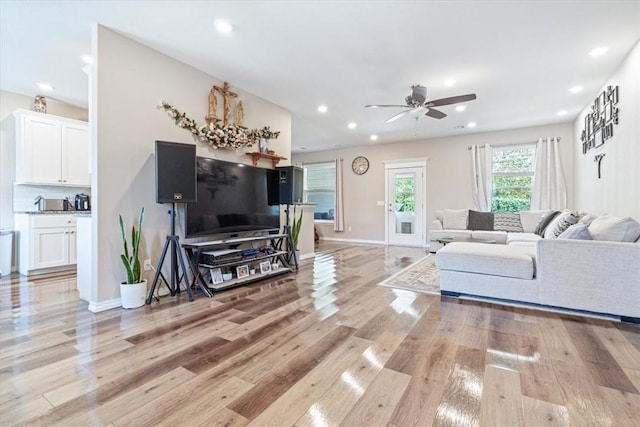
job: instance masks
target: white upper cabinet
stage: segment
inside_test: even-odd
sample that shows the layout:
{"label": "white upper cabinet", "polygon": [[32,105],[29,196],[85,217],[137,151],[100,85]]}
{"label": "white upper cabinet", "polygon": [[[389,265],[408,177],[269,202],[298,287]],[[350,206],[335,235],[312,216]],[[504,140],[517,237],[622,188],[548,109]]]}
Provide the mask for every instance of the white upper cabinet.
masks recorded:
{"label": "white upper cabinet", "polygon": [[90,186],[89,165],[89,137],[88,124],[84,122],[20,109],[13,113],[16,124],[16,183],[79,186]]}

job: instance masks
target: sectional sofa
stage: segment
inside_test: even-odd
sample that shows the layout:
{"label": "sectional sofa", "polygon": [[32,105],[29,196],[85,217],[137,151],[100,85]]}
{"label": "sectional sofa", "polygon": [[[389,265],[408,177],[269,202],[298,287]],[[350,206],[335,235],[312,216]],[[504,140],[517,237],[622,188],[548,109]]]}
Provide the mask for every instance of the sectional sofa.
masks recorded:
{"label": "sectional sofa", "polygon": [[454,242],[438,249],[436,255],[436,265],[440,270],[440,287],[443,295],[488,299],[536,306],[542,308],[557,308],[615,317],[625,321],[640,323],[640,223],[630,218],[620,218],[604,215],[598,217],[563,212],[550,221],[548,213],[540,213],[535,229],[547,221],[545,229],[532,233],[534,215],[529,213],[522,214],[521,231],[442,229],[435,236],[485,237],[496,240],[496,244]]}

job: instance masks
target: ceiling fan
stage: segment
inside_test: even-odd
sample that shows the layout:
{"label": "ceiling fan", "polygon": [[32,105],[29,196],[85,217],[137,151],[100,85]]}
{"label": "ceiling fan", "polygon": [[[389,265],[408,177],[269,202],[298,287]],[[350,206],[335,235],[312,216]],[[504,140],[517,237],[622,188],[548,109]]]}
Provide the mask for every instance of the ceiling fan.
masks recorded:
{"label": "ceiling fan", "polygon": [[409,108],[385,120],[387,123],[392,122],[409,113],[421,109],[426,109],[425,115],[437,119],[441,119],[447,116],[444,112],[437,110],[431,107],[443,106],[475,100],[477,95],[473,94],[463,95],[427,101],[426,97],[427,93],[427,87],[420,85],[411,86],[412,93],[405,98],[406,105],[366,105],[367,108],[392,107]]}

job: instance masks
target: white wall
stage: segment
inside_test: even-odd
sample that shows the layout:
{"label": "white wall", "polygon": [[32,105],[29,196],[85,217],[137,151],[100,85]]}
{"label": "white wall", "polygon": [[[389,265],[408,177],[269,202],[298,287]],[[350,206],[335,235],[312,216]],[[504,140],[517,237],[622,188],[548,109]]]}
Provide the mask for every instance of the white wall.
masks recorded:
{"label": "white wall", "polygon": [[[573,207],[573,127],[571,123],[534,127],[504,131],[480,133],[460,136],[337,149],[329,151],[302,153],[295,153],[292,159],[294,163],[328,161],[338,156],[344,158],[344,181],[345,231],[340,233],[334,232],[332,224],[317,224],[317,228],[322,237],[374,241],[385,241],[384,206],[377,206],[377,201],[383,201],[385,194],[385,175],[383,161],[390,160],[428,157],[427,168],[427,225],[435,218],[434,210],[446,208],[473,208],[473,202],[471,184],[471,169],[468,149],[468,145],[479,144],[499,144],[537,141],[539,137],[556,136],[561,137],[560,149],[565,177],[567,185],[569,207]],[[351,162],[357,155],[363,155],[369,159],[370,165],[369,171],[363,175],[355,175],[351,170]]]}
{"label": "white wall", "polygon": [[[575,147],[574,153],[575,175],[575,198],[576,206],[583,210],[596,213],[607,213],[617,216],[630,217],[640,220],[640,43],[638,43],[618,69],[606,82],[598,92],[593,94],[594,100],[608,85],[619,86],[619,125],[614,125],[613,136],[600,147],[582,154],[580,134],[584,126],[584,117],[590,109],[590,105],[586,106],[574,123]],[[602,164],[602,179],[597,179],[597,166],[594,162],[594,156],[601,153],[605,154]]]}
{"label": "white wall", "polygon": [[[13,208],[14,204],[13,197],[13,183],[15,179],[15,125],[14,118],[11,113],[19,108],[32,110],[33,104],[33,97],[0,90],[0,229],[13,229],[14,225]],[[73,106],[47,98],[47,113],[59,116],[86,121],[88,113],[86,109]],[[44,190],[48,187],[28,186],[36,195],[40,189]],[[17,251],[13,250],[15,260]],[[15,262],[11,262],[14,267]]]}
{"label": "white wall", "polygon": [[[145,207],[146,214],[142,234],[141,259],[150,258],[156,265],[169,228],[168,205],[155,204],[154,140],[163,140],[188,143],[194,143],[191,133],[177,127],[164,111],[158,110],[157,105],[165,99],[202,125],[208,109],[208,94],[212,85],[222,85],[223,81],[204,73],[101,26],[95,26],[93,38],[93,54],[95,61],[91,77],[91,121],[96,125],[92,131],[93,156],[92,160],[93,246],[92,298],[97,305],[106,304],[119,298],[119,284],[124,277],[124,271],[120,259],[122,244],[118,224],[118,213],[122,215],[128,227],[134,222],[141,207]],[[246,127],[255,128],[270,125],[272,129],[281,131],[280,137],[271,143],[271,148],[286,157],[290,157],[291,137],[291,114],[284,109],[234,87],[230,77],[231,87],[243,101]],[[235,151],[215,150],[198,143],[197,155],[247,163],[251,160],[244,152],[252,149]],[[260,163],[261,167],[268,167],[270,163]]]}

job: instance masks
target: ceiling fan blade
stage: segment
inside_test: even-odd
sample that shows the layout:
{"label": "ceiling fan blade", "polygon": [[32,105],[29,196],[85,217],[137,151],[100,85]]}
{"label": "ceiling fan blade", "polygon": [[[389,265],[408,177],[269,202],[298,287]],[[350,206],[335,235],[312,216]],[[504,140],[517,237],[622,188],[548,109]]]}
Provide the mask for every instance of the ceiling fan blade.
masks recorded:
{"label": "ceiling fan blade", "polygon": [[463,95],[440,99],[429,101],[424,105],[427,107],[431,107],[449,105],[469,101],[477,99],[475,94],[466,94],[468,95]]}
{"label": "ceiling fan blade", "polygon": [[386,120],[384,121],[387,123],[393,122],[394,121],[400,118],[411,111],[412,110],[405,110],[393,116]]}
{"label": "ceiling fan blade", "polygon": [[441,119],[447,116],[444,112],[430,108],[429,109],[425,114],[427,116],[438,119]]}
{"label": "ceiling fan blade", "polygon": [[394,107],[407,108],[411,108],[410,106],[406,105],[365,105],[365,108],[369,108],[388,107]]}

